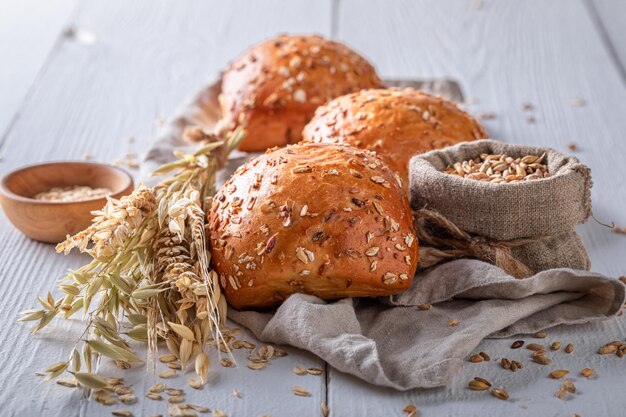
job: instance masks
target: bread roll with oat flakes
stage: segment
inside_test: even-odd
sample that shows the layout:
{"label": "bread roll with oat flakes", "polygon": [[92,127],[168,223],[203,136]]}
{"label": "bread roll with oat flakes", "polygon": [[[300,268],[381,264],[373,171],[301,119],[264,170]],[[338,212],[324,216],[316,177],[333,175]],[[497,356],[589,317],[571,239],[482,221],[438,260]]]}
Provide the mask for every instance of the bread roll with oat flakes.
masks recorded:
{"label": "bread roll with oat flakes", "polygon": [[314,116],[304,129],[302,138],[306,141],[330,143],[346,143],[359,148],[376,151],[393,170],[397,171],[408,184],[408,163],[413,155],[444,147],[460,142],[487,138],[487,133],[480,123],[458,107],[453,102],[412,89],[405,89],[382,89],[364,90],[337,98],[318,108]]}
{"label": "bread roll with oat flakes", "polygon": [[317,107],[335,97],[365,88],[376,88],[383,85],[370,62],[343,44],[315,35],[301,35],[297,36],[281,35],[253,46],[229,64],[223,75],[220,98],[222,119],[217,130],[231,129],[242,125],[246,127],[247,135],[238,148],[243,151],[263,151],[272,146],[282,146],[300,141],[302,129],[312,116]]}
{"label": "bread roll with oat flakes", "polygon": [[363,296],[380,296],[398,293],[409,287],[417,266],[418,249],[409,202],[399,179],[374,153],[343,145],[303,143],[269,151],[240,167],[216,195],[209,216],[212,259],[229,303],[236,308],[264,308],[277,305],[293,293],[307,293],[326,299]]}

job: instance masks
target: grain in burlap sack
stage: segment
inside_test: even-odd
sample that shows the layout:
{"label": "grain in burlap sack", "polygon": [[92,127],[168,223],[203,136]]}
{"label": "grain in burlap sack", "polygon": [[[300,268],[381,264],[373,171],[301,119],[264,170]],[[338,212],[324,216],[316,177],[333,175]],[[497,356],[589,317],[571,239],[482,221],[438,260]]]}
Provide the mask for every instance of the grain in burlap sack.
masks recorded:
{"label": "grain in burlap sack", "polygon": [[[590,191],[592,184],[590,170],[575,157],[562,154],[550,148],[526,145],[508,144],[493,140],[481,140],[460,144],[414,157],[410,163],[410,178],[411,204],[414,210],[426,208],[438,212],[465,232],[494,241],[501,242],[537,238],[536,242],[514,247],[510,251],[513,257],[527,266],[532,273],[548,269],[563,267],[588,270],[590,266],[589,258],[575,226],[584,222],[591,216],[591,202]],[[549,178],[504,184],[496,184],[463,178],[441,172],[447,167],[459,162],[476,158],[482,153],[493,154],[506,154],[514,158],[530,155],[546,155],[544,162],[553,175]]]}

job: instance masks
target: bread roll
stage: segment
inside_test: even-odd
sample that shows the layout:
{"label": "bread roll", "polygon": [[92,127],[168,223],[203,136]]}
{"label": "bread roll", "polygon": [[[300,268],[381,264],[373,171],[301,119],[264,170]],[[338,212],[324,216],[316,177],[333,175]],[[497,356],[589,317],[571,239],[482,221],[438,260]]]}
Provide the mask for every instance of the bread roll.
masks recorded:
{"label": "bread roll", "polygon": [[418,263],[418,246],[415,236],[412,214],[407,197],[395,174],[373,153],[342,145],[308,143],[273,149],[240,167],[216,195],[209,216],[212,259],[229,303],[236,308],[262,308],[275,306],[294,293],[307,293],[326,299],[361,296],[379,296],[397,293],[409,287]]}
{"label": "bread roll", "polygon": [[487,133],[480,123],[456,106],[453,102],[412,89],[382,89],[364,90],[337,98],[317,109],[314,116],[302,132],[304,141],[335,143],[346,143],[356,147],[376,151],[388,164],[394,170],[399,172],[408,186],[408,163],[411,157],[417,154],[458,143],[487,137]]}
{"label": "bread roll", "polygon": [[383,84],[367,60],[343,44],[314,35],[289,36],[281,35],[252,47],[230,63],[223,75],[220,99],[222,117],[217,130],[231,129],[241,125],[247,127],[247,136],[238,148],[243,151],[263,151],[272,146],[282,146],[300,141],[302,129],[312,116],[317,107],[333,98],[365,88],[377,88]]}

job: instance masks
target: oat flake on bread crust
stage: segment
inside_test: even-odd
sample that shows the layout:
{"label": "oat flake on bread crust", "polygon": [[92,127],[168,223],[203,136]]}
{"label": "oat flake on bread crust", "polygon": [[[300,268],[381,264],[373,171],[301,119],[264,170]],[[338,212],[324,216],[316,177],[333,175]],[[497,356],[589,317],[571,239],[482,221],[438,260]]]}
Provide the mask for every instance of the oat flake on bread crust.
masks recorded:
{"label": "oat flake on bread crust", "polygon": [[307,143],[272,150],[240,167],[217,194],[209,216],[212,258],[229,303],[238,308],[275,306],[293,293],[302,292],[328,299],[359,296],[377,296],[397,293],[409,287],[417,265],[418,247],[414,232],[411,210],[399,176],[390,170],[374,153],[343,145]]}

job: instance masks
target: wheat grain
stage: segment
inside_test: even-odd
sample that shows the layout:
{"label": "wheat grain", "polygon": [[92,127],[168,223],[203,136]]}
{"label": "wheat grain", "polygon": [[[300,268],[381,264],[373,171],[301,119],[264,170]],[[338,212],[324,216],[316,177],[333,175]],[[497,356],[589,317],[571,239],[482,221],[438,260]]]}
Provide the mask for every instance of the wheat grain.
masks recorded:
{"label": "wheat grain", "polygon": [[509,395],[507,391],[503,389],[493,388],[491,390],[492,395],[499,399],[503,400],[507,400],[509,399]]}
{"label": "wheat grain", "polygon": [[132,417],[134,416],[132,412],[128,410],[116,410],[112,412],[112,415],[118,417]]}
{"label": "wheat grain", "polygon": [[474,380],[473,380],[468,383],[468,387],[472,390],[477,391],[484,391],[488,389],[489,389],[490,385],[482,381]]}
{"label": "wheat grain", "polygon": [[296,396],[300,396],[307,397],[311,396],[310,392],[305,388],[300,386],[297,386],[293,387],[292,391]]}
{"label": "wheat grain", "polygon": [[553,379],[559,379],[568,374],[570,372],[567,370],[555,370],[549,373],[549,377]]}
{"label": "wheat grain", "polygon": [[452,175],[479,181],[484,181],[496,184],[502,184],[546,178],[550,177],[551,175],[546,164],[542,163],[545,158],[545,154],[538,156],[530,155],[517,158],[513,158],[504,154],[493,155],[489,154],[481,154],[478,158],[455,163],[445,168],[443,172]]}
{"label": "wheat grain", "polygon": [[292,368],[294,374],[301,376],[306,375],[307,373],[307,369],[301,366],[297,365]]}

